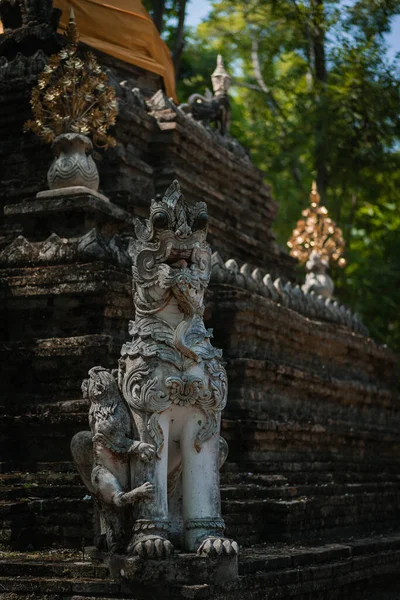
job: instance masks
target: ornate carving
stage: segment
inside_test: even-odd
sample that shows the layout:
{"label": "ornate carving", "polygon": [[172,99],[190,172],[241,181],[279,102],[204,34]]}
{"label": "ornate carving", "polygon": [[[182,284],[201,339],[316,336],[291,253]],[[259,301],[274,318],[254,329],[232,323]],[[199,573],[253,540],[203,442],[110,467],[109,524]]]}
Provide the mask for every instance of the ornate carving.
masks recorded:
{"label": "ornate carving", "polygon": [[274,302],[280,304],[312,319],[327,321],[339,324],[347,327],[354,331],[363,335],[368,335],[368,331],[356,313],[352,313],[350,309],[329,298],[322,296],[316,288],[306,289],[288,282],[284,286],[279,278],[274,281],[270,274],[258,268],[253,269],[245,263],[239,268],[237,261],[230,259],[224,263],[219,253],[213,253],[212,258],[212,267],[211,282],[217,284],[230,284],[250,291],[270,299]]}
{"label": "ornate carving", "polygon": [[219,520],[203,518],[204,519],[196,519],[198,520],[193,519],[185,522],[185,527],[188,529],[206,529],[219,530],[224,531],[225,527],[225,522],[221,519]]}
{"label": "ornate carving", "polygon": [[288,243],[291,256],[298,259],[300,263],[305,263],[307,271],[306,280],[303,289],[306,293],[312,291],[325,297],[332,297],[334,286],[333,281],[327,273],[330,263],[337,263],[340,267],[344,267],[347,261],[342,257],[345,245],[341,229],[337,227],[335,222],[329,218],[327,208],[320,205],[320,198],[315,181],[313,182],[310,197],[310,207],[304,210],[302,214],[305,219],[299,220]]}
{"label": "ornate carving", "polygon": [[[163,196],[152,200],[149,219],[144,223],[137,221],[135,225],[136,239],[130,240],[129,253],[131,257],[134,288],[135,320],[129,323],[129,333],[133,338],[122,346],[118,372],[118,384],[123,400],[111,374],[100,367],[92,369],[84,388],[92,402],[89,419],[91,426],[95,467],[90,477],[87,472],[87,450],[77,463],[86,485],[94,490],[102,515],[112,505],[113,525],[108,525],[111,548],[118,534],[124,540],[122,528],[127,522],[121,522],[116,507],[131,503],[141,494],[149,494],[149,485],[154,491],[154,502],[136,504],[131,515],[132,537],[127,547],[127,552],[144,558],[169,557],[173,551],[171,536],[187,551],[198,551],[203,555],[238,554],[237,544],[222,537],[224,526],[220,510],[219,469],[227,457],[228,445],[220,436],[220,417],[227,400],[227,376],[221,361],[221,351],[211,344],[212,332],[203,323],[204,293],[211,277],[211,251],[206,241],[208,215],[204,201],[189,207],[182,194],[179,185],[175,180]],[[133,442],[134,427],[140,442]],[[117,474],[110,467],[119,464]]]}
{"label": "ornate carving", "polygon": [[143,461],[151,460],[155,451],[152,447],[141,442],[134,442],[132,435],[132,423],[128,408],[120,394],[114,375],[102,367],[94,367],[89,372],[89,378],[82,383],[83,397],[90,399],[89,421],[91,432],[81,432],[75,435],[71,443],[72,454],[83,479],[89,490],[94,495],[99,512],[103,537],[108,551],[123,550],[126,534],[126,520],[121,510],[124,506],[133,504],[140,500],[149,500],[152,496],[152,486],[148,481],[133,489],[130,483],[130,475],[129,460],[132,455]]}
{"label": "ornate carving", "polygon": [[[207,218],[206,205],[202,202],[193,207],[188,207],[181,194],[178,183],[174,182],[161,200],[152,201],[149,219],[144,226],[138,221],[136,225],[137,241],[132,242],[130,250],[133,260],[133,279],[135,286],[135,303],[137,319],[130,326],[132,341],[125,344],[122,350],[122,358],[129,366],[125,369],[122,387],[125,398],[134,409],[161,413],[172,404],[198,406],[205,414],[206,420],[213,424],[207,428],[209,437],[214,434],[215,421],[209,413],[224,409],[227,393],[226,374],[219,360],[222,352],[214,348],[209,341],[213,333],[204,327],[202,316],[204,311],[203,296],[211,274],[210,248],[205,241]],[[169,365],[169,372],[174,375],[151,377],[161,371],[150,369],[148,359],[154,358]],[[176,323],[159,317],[171,302],[177,311],[180,322]],[[148,425],[154,439],[158,439],[157,417],[153,415]],[[204,361],[204,368],[200,375],[190,373],[190,368]],[[162,442],[160,438],[157,448],[158,453]]]}
{"label": "ornate carving", "polygon": [[84,186],[95,191],[98,191],[99,181],[99,176],[96,165],[90,154],[93,148],[92,143],[88,137],[80,134],[67,133],[59,136],[55,139],[52,146],[56,154],[56,156],[47,174],[48,183],[50,189],[57,189],[74,186]]}
{"label": "ornate carving", "polygon": [[211,122],[215,123],[217,128],[223,136],[229,131],[230,118],[231,110],[228,92],[231,82],[231,78],[226,71],[223,64],[222,56],[218,55],[216,68],[211,77],[214,94],[214,97],[208,89],[205,96],[197,93],[190,96],[187,104],[180,105],[180,109],[187,113],[190,113],[195,120],[200,121],[205,125]]}
{"label": "ornate carving", "polygon": [[[114,89],[108,85],[107,75],[98,64],[95,56],[91,53],[80,56],[78,46],[79,36],[72,9],[66,33],[66,46],[58,53],[51,56],[32,91],[31,102],[33,118],[25,123],[25,128],[32,131],[49,143],[56,142],[56,152],[61,134],[75,134],[92,135],[95,144],[105,148],[116,145],[116,140],[107,134],[107,129],[115,123],[117,112],[116,98]],[[74,142],[79,139],[72,137],[67,139]]]}
{"label": "ornate carving", "polygon": [[[211,275],[211,252],[206,240],[208,216],[205,203],[200,202],[193,206],[188,205],[182,195],[179,185],[175,180],[163,197],[152,200],[149,219],[144,223],[136,221],[136,240],[132,240],[129,250],[133,264],[132,270],[134,286],[135,320],[130,323],[129,331],[133,340],[124,344],[121,353],[119,379],[122,392],[132,411],[141,439],[153,443],[157,449],[152,481],[164,501],[155,507],[150,522],[181,519],[180,515],[165,512],[168,479],[170,495],[182,486],[184,521],[190,523],[195,519],[199,524],[205,507],[212,516],[195,530],[191,526],[183,531],[185,550],[195,550],[204,538],[210,535],[220,535],[222,524],[219,505],[218,472],[221,452],[223,461],[226,457],[226,443],[220,451],[219,432],[220,414],[226,403],[227,393],[226,373],[221,361],[221,351],[211,345],[212,331],[205,328],[203,320],[204,306],[203,297]],[[190,470],[196,473],[203,498],[191,499],[192,489]],[[143,554],[145,548],[134,527],[134,534],[130,547],[132,552]],[[201,464],[213,473],[213,489],[206,489],[211,485],[209,476],[201,483],[203,475]],[[165,530],[161,527],[153,534],[165,540]],[[213,448],[202,451],[205,444]],[[171,447],[171,436],[177,441]]]}
{"label": "ornate carving", "polygon": [[107,129],[115,123],[117,112],[116,98],[114,89],[108,85],[107,77],[98,64],[95,56],[89,52],[81,59],[78,50],[78,32],[72,10],[66,33],[66,46],[58,53],[51,56],[39,77],[37,85],[32,90],[31,102],[33,118],[25,123],[25,130],[31,130],[46,142],[52,143],[56,157],[48,173],[48,181],[50,189],[56,189],[75,186],[83,186],[98,191],[99,177],[96,166],[90,154],[93,147],[88,135],[92,135],[95,144],[105,148],[116,145],[116,140],[107,134]]}
{"label": "ornate carving", "polygon": [[63,264],[78,261],[85,261],[98,260],[115,263],[127,267],[132,264],[121,236],[116,235],[109,239],[104,239],[97,230],[93,229],[81,237],[72,239],[60,238],[55,232],[42,242],[30,242],[24,237],[20,235],[0,252],[0,265],[10,267],[31,264]]}

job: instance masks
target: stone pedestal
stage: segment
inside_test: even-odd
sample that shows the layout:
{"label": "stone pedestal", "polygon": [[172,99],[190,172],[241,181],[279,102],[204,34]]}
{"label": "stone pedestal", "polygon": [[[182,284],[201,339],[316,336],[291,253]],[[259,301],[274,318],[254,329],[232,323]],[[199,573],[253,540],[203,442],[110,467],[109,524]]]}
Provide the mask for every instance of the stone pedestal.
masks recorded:
{"label": "stone pedestal", "polygon": [[54,233],[61,237],[69,237],[84,234],[94,228],[99,232],[105,235],[113,235],[125,229],[133,230],[133,216],[109,201],[107,197],[82,186],[39,192],[35,200],[26,200],[17,204],[12,204],[4,206],[4,214],[8,221],[20,224],[25,235],[34,240],[39,239]]}
{"label": "stone pedestal", "polygon": [[172,558],[163,560],[142,559],[138,557],[128,557],[120,555],[114,555],[109,558],[108,564],[112,578],[117,582],[134,581],[143,584],[156,585],[163,582],[183,585],[220,584],[238,578],[238,555],[220,556],[214,558],[182,553]]}

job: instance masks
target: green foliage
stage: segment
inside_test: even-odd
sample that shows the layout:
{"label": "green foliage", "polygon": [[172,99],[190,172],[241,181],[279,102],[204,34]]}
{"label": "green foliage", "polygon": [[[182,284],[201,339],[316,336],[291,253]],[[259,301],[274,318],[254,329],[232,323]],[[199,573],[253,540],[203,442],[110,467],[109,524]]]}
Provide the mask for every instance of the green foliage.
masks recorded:
{"label": "green foliage", "polygon": [[[387,58],[384,36],[390,29],[393,16],[400,13],[399,1],[393,0],[361,0],[350,2],[330,0],[214,0],[208,19],[188,35],[178,93],[182,102],[194,91],[201,92],[208,87],[218,52],[223,55],[225,64],[234,78],[231,90],[233,109],[231,132],[250,150],[254,161],[264,172],[280,205],[280,213],[275,227],[279,242],[284,246],[302,210],[307,204],[312,180],[317,179],[324,204],[343,231],[346,239],[348,267],[343,271],[333,273],[337,286],[337,297],[359,312],[375,338],[400,351],[400,323],[396,312],[400,299],[400,244],[398,232],[400,225],[400,146],[400,85],[399,64]],[[260,68],[257,76],[257,60]]]}

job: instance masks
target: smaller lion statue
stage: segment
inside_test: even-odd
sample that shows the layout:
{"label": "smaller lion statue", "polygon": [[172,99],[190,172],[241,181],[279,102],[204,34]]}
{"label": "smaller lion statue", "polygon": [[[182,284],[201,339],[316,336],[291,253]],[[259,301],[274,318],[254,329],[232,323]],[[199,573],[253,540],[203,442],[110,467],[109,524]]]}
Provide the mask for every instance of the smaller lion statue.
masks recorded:
{"label": "smaller lion statue", "polygon": [[83,431],[76,434],[71,441],[71,451],[83,481],[95,500],[100,523],[100,535],[96,544],[99,549],[107,549],[110,553],[122,549],[125,538],[123,508],[128,505],[132,505],[139,501],[151,500],[153,493],[153,487],[148,481],[131,490],[130,469],[130,458],[133,454],[141,462],[149,462],[154,458],[155,448],[150,444],[134,441],[132,421],[128,407],[120,394],[113,374],[105,368],[98,366],[89,370],[89,379],[84,380],[82,385],[83,397],[90,399],[89,422],[91,431]]}

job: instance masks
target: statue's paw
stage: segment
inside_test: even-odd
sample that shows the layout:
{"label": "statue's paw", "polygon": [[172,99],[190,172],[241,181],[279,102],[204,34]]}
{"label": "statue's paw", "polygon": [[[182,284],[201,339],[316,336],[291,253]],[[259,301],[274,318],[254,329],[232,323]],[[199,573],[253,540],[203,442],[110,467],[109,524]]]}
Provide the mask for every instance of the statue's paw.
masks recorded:
{"label": "statue's paw", "polygon": [[134,490],[136,493],[136,497],[139,499],[151,499],[153,496],[153,485],[148,482],[147,482],[142,485]]}
{"label": "statue's paw", "polygon": [[148,463],[152,462],[155,456],[155,452],[156,450],[154,446],[153,445],[142,442],[139,445],[137,450],[140,460],[146,463]]}
{"label": "statue's paw", "polygon": [[171,542],[167,539],[156,536],[146,536],[134,544],[132,550],[132,554],[140,556],[142,558],[152,559],[165,558],[169,558],[174,552],[174,548]]}
{"label": "statue's paw", "polygon": [[239,548],[237,542],[226,538],[214,537],[209,537],[202,541],[196,553],[201,556],[208,556],[212,557],[221,556],[233,556],[239,554]]}

